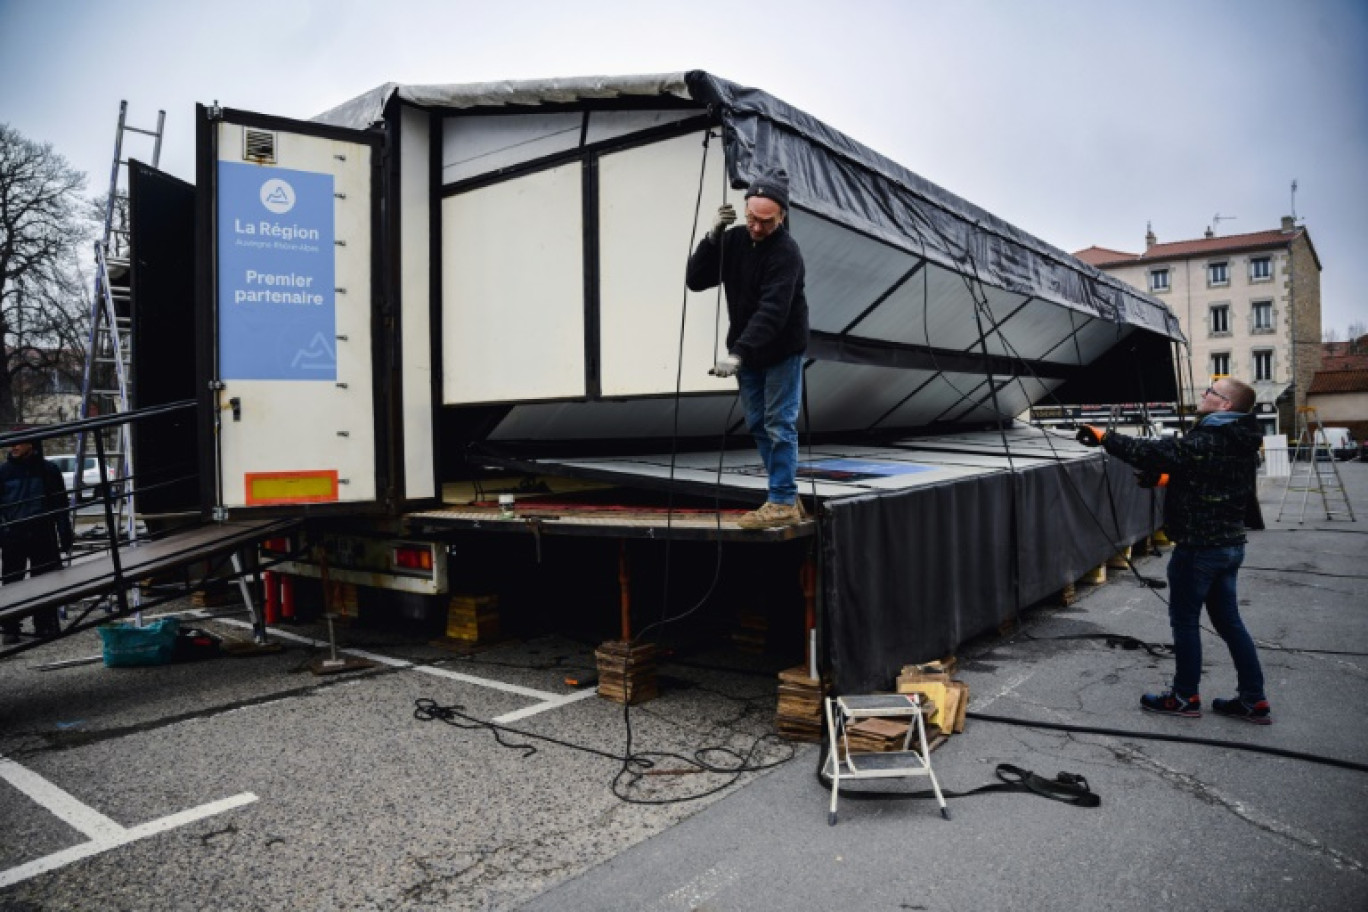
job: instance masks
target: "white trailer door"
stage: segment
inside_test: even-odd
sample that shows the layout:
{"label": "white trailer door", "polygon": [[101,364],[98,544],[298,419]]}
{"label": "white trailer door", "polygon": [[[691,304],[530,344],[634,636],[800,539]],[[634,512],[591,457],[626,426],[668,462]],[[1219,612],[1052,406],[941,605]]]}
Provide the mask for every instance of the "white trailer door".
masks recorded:
{"label": "white trailer door", "polygon": [[226,510],[342,506],[352,510],[375,504],[380,495],[379,406],[383,399],[375,379],[375,253],[379,139],[369,134],[236,112],[211,112],[202,131],[201,157],[208,155],[212,191],[213,315],[213,377],[217,506]]}

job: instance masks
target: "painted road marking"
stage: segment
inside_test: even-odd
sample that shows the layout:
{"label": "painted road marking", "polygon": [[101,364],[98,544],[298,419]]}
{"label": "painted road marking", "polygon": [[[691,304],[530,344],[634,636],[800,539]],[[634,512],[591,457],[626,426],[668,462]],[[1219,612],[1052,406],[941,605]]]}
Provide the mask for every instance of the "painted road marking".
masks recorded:
{"label": "painted road marking", "polygon": [[9,759],[0,757],[0,776],[41,806],[87,837],[89,841],[0,872],[0,889],[91,856],[258,801],[256,794],[244,793],[164,817],[130,828],[125,828],[35,773]]}
{"label": "painted road marking", "polygon": [[1030,672],[1016,676],[996,693],[988,697],[980,702],[978,709],[981,712],[998,699],[1011,693],[1033,676],[1034,672]]}
{"label": "painted road marking", "polygon": [[[356,649],[338,647],[338,652],[363,658],[395,668],[406,668],[417,672],[527,697],[538,701],[537,705],[499,717],[495,722],[512,718],[521,718],[577,701],[595,693],[594,689],[576,692],[568,695],[549,692],[455,671],[435,666],[416,665],[411,662]],[[325,649],[331,648],[327,642],[272,628],[272,636]],[[253,629],[250,623],[238,620],[209,616],[207,612],[197,611],[187,613],[227,625],[248,629]]]}
{"label": "painted road marking", "polygon": [[558,696],[540,703],[496,717],[491,720],[494,724],[508,724],[540,713],[545,711],[578,702],[597,695],[597,687],[590,687],[566,695]]}

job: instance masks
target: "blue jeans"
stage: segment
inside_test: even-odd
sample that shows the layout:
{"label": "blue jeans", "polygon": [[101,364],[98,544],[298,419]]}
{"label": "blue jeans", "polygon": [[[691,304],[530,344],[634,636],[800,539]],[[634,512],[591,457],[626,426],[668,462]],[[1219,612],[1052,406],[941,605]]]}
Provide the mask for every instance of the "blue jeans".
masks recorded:
{"label": "blue jeans", "polygon": [[1239,697],[1247,703],[1265,699],[1263,674],[1255,646],[1239,615],[1235,580],[1245,552],[1244,544],[1222,547],[1195,547],[1180,544],[1173,550],[1167,570],[1170,592],[1169,609],[1176,663],[1173,689],[1179,696],[1187,697],[1200,693],[1201,659],[1200,619],[1204,603],[1215,630],[1227,644],[1236,670]]}
{"label": "blue jeans", "polygon": [[741,367],[737,374],[739,389],[748,428],[754,437],[768,477],[768,501],[791,506],[797,498],[797,481],[798,439],[796,427],[800,407],[804,356],[799,353],[766,368]]}

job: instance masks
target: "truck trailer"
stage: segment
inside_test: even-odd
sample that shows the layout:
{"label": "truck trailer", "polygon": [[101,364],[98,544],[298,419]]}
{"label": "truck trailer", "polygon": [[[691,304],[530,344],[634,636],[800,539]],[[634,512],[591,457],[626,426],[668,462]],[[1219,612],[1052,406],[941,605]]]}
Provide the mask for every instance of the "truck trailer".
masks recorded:
{"label": "truck trailer", "polygon": [[[669,580],[672,541],[706,573],[713,554],[744,554],[743,566],[712,577],[753,589],[798,631],[805,626],[804,564],[819,661],[842,690],[886,688],[902,664],[939,657],[1060,588],[1158,527],[1159,493],[1136,487],[1127,469],[1021,417],[1034,405],[1174,400],[1180,329],[1166,306],[995,217],[769,94],[696,70],[688,73],[446,85],[382,85],[306,122],[211,105],[196,108],[197,170],[194,186],[139,165],[131,178],[134,400],[141,407],[194,397],[198,419],[140,426],[135,448],[139,478],[172,477],[140,500],[141,510],[202,510],[205,520],[286,515],[303,519],[280,572],[356,584],[376,610],[437,611],[472,581],[498,588],[502,551],[563,567],[569,613],[588,611],[567,594],[595,589],[573,573],[594,574],[606,595],[620,589],[622,636],[633,626],[631,561]],[[688,292],[684,265],[724,201],[740,206],[751,177],[776,165],[791,175],[790,228],[805,257],[811,329],[801,424],[800,492],[812,519],[780,530],[742,531],[734,516],[764,500],[765,477],[737,406],[735,382],[709,376],[727,329],[721,291]],[[711,591],[688,571],[675,574],[680,600]],[[198,468],[189,481],[171,469],[188,460]]]}

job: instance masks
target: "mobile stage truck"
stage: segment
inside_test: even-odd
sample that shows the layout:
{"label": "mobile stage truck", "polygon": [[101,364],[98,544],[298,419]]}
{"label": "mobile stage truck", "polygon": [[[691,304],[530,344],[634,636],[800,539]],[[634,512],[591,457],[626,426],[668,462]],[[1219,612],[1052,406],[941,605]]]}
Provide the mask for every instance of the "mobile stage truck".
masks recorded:
{"label": "mobile stage truck", "polygon": [[[550,559],[576,535],[615,557],[624,539],[704,540],[724,549],[803,548],[816,564],[815,609],[821,656],[838,688],[849,691],[888,687],[901,664],[938,657],[1071,582],[1158,526],[1156,496],[1098,454],[1016,419],[1038,403],[1174,400],[1178,323],[1165,306],[964,201],[778,99],[703,72],[681,74],[455,85],[384,85],[306,122],[216,107],[198,108],[198,180],[193,188],[143,167],[133,179],[135,389],[139,406],[199,396],[198,428],[153,428],[136,446],[140,475],[187,454],[199,458],[199,491],[157,495],[200,503],[211,517],[289,514],[306,518],[303,535],[326,549],[283,570],[361,584],[371,601],[442,604],[458,576],[493,567],[499,546]],[[805,256],[812,331],[802,423],[802,495],[817,519],[784,530],[743,532],[731,512],[763,501],[766,481],[729,381],[709,376],[727,326],[719,292],[686,292],[684,264],[723,201],[742,207],[744,186],[761,167],[779,165],[791,175],[790,227]],[[495,494],[533,478],[610,490],[540,510],[519,493],[510,516],[493,505]],[[801,626],[803,603],[796,575],[782,590]]]}

